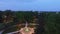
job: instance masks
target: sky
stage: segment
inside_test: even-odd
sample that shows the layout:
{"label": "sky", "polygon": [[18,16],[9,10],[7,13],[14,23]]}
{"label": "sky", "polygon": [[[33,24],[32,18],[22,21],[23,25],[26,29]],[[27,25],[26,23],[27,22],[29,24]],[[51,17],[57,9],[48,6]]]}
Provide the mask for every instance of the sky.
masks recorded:
{"label": "sky", "polygon": [[0,0],[0,10],[19,10],[28,11],[26,10],[31,11],[29,10],[38,11],[60,11],[60,0]]}

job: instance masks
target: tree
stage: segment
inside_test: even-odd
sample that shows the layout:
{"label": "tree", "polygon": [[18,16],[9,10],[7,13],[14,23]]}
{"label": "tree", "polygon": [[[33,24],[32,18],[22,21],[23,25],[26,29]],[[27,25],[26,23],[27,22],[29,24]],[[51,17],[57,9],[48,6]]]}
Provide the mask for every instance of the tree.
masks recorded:
{"label": "tree", "polygon": [[3,23],[3,18],[2,17],[3,13],[4,12],[0,11],[0,23]]}

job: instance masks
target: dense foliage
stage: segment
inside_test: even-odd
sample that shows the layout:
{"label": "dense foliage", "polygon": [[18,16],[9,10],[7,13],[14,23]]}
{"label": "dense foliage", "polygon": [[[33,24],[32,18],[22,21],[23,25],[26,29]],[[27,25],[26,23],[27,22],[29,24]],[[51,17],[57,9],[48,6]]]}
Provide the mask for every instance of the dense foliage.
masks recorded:
{"label": "dense foliage", "polygon": [[[34,11],[36,12],[30,11],[15,11],[8,10],[4,11],[0,11],[0,31],[5,30],[2,34],[4,34],[8,32],[12,32],[18,30],[20,28],[16,26],[13,25],[22,24],[20,23],[25,23],[27,21],[29,23],[33,23],[34,18],[37,18],[38,20],[38,22],[36,22],[40,25],[37,27],[39,30],[39,34],[42,32],[43,34],[60,34],[60,11],[57,15],[56,12],[42,12]],[[4,15],[8,16],[14,19],[11,19],[14,21],[12,22],[9,21],[9,23],[5,22],[4,21],[4,16],[3,18]],[[39,27],[41,28],[38,28]],[[37,31],[38,33],[38,30]],[[42,30],[43,30],[44,31],[42,31]]]}

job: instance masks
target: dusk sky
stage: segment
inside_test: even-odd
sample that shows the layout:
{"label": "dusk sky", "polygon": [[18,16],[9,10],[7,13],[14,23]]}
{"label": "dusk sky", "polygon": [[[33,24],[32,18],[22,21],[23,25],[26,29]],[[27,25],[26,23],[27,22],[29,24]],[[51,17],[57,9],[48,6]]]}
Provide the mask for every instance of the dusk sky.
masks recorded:
{"label": "dusk sky", "polygon": [[8,10],[6,9],[11,10],[31,10],[36,11],[34,10],[39,11],[60,11],[60,0],[0,0],[0,10]]}

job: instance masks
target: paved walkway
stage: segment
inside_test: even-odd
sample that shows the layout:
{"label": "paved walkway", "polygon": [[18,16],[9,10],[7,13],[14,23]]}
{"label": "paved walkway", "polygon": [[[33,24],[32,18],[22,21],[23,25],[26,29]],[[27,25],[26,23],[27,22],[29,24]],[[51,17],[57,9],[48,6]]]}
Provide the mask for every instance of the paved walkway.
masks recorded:
{"label": "paved walkway", "polygon": [[3,30],[1,32],[0,30],[0,34],[2,34]]}

